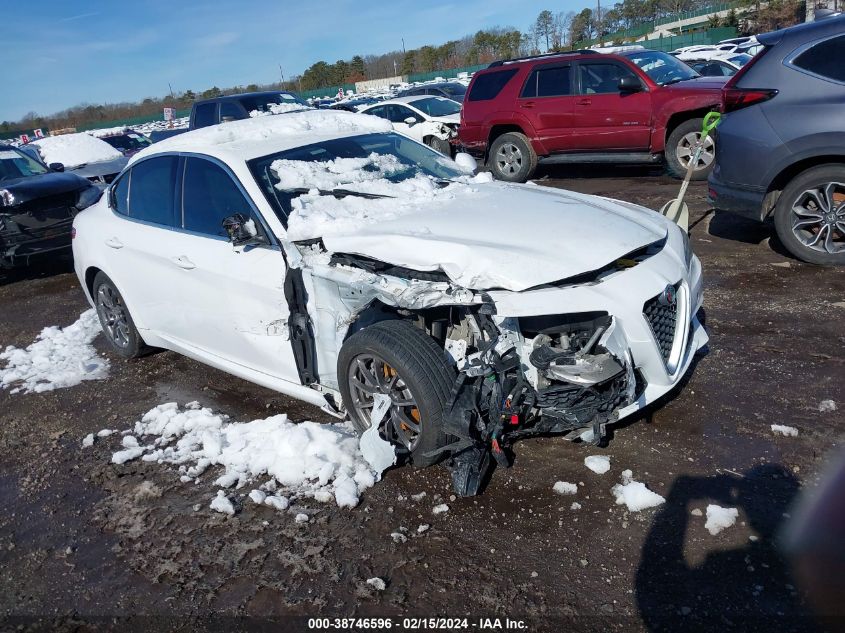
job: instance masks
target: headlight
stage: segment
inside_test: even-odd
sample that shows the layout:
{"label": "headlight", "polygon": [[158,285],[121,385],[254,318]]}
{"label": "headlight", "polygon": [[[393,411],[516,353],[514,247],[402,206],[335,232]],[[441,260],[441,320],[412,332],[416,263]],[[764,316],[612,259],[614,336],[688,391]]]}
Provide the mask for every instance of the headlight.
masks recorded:
{"label": "headlight", "polygon": [[76,206],[80,211],[96,203],[99,199],[102,193],[100,189],[95,186],[89,186],[82,190],[79,194]]}
{"label": "headlight", "polygon": [[15,203],[15,198],[13,194],[9,191],[5,189],[0,189],[0,206],[13,206]]}

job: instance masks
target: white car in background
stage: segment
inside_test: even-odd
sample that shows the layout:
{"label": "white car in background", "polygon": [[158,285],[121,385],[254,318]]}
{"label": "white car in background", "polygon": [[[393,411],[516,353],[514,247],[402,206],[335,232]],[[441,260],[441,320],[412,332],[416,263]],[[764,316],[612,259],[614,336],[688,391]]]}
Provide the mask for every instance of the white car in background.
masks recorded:
{"label": "white car in background", "polygon": [[451,141],[457,137],[460,120],[461,104],[450,99],[429,95],[414,96],[397,98],[364,108],[360,112],[364,114],[373,115],[391,122],[394,130],[421,142],[447,156],[453,155]]}
{"label": "white car in background", "polygon": [[89,302],[96,308],[110,349],[126,358],[140,356],[148,346],[170,349],[237,376],[351,418],[358,432],[372,431],[407,461],[427,466],[447,457],[457,492],[474,495],[492,457],[504,461],[507,444],[519,436],[554,433],[599,442],[609,424],[643,409],[678,385],[708,338],[696,315],[702,303],[701,267],[683,230],[657,213],[626,202],[535,186],[493,182],[486,173],[474,177],[448,158],[399,133],[377,117],[330,111],[307,111],[216,125],[166,139],[136,154],[99,202],[75,217],[74,265]]}

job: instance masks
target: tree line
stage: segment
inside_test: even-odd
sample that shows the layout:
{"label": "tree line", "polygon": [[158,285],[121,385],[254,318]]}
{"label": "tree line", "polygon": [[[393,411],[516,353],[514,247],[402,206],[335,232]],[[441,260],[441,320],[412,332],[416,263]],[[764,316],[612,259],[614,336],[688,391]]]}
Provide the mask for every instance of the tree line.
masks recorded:
{"label": "tree line", "polygon": [[[162,113],[163,107],[186,108],[196,99],[240,92],[282,88],[296,92],[343,85],[365,80],[459,68],[488,63],[493,60],[577,48],[595,41],[614,42],[633,41],[636,37],[625,32],[669,20],[682,13],[712,6],[712,0],[623,0],[607,7],[584,8],[579,12],[541,11],[524,31],[511,27],[495,27],[437,45],[427,45],[409,50],[396,50],[381,54],[359,55],[332,63],[321,60],[311,65],[301,74],[281,83],[240,85],[222,89],[215,86],[197,93],[191,90],[160,97],[148,97],[141,101],[110,104],[81,104],[48,116],[30,112],[18,121],[0,121],[0,133],[25,132],[37,128],[82,127],[137,117],[147,117]],[[707,27],[732,26],[745,35],[777,29],[803,21],[805,0],[771,0],[765,4],[757,0],[742,0],[723,18],[710,18]]]}

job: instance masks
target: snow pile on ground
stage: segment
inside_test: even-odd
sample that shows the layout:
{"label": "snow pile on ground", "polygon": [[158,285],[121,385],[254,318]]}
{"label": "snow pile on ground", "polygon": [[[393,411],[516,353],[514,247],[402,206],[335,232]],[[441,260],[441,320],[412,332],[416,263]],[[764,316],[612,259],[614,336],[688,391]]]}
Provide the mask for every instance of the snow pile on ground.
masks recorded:
{"label": "snow pile on ground", "polygon": [[112,160],[123,157],[122,153],[105,142],[87,133],[84,132],[37,139],[31,143],[38,146],[39,152],[45,163],[61,163],[68,168],[75,167],[86,164]]}
{"label": "snow pile on ground", "polygon": [[632,479],[633,474],[629,469],[622,472],[622,483],[614,486],[611,491],[615,495],[617,505],[625,505],[629,511],[636,512],[663,504],[666,498],[648,489],[644,483],[638,482]]}
{"label": "snow pile on ground", "polygon": [[[448,200],[473,194],[476,190],[470,184],[489,181],[489,176],[467,177],[443,186],[435,178],[417,171],[394,156],[374,153],[364,158],[339,158],[327,161],[276,160],[272,163],[271,169],[280,181],[275,185],[279,190],[314,189],[291,200],[292,212],[288,220],[288,236],[293,240],[311,239],[318,236],[345,234],[365,224],[378,223],[416,212],[438,200]],[[339,199],[331,195],[320,194],[319,190],[329,191],[338,188],[386,197],[377,199],[348,196]]]}
{"label": "snow pile on ground", "polygon": [[561,481],[557,481],[553,487],[553,491],[561,495],[567,495],[576,494],[578,490],[577,485],[573,483]]}
{"label": "snow pile on ground", "polygon": [[6,366],[0,369],[0,386],[12,389],[11,393],[45,392],[60,388],[75,386],[85,380],[103,379],[108,375],[109,361],[98,356],[91,343],[102,330],[96,312],[92,309],[81,314],[76,322],[64,328],[53,326],[45,328],[34,342],[25,349],[9,346],[0,353],[0,361],[6,361]]}
{"label": "snow pile on ground", "polygon": [[271,103],[266,105],[267,110],[253,110],[248,113],[251,118],[272,115],[310,110],[314,109],[309,107],[295,102],[289,103]]}
{"label": "snow pile on ground", "polygon": [[738,517],[738,510],[735,508],[724,508],[714,504],[709,504],[706,509],[706,517],[705,528],[709,531],[711,535],[715,535],[727,528],[735,524]]}
{"label": "snow pile on ground", "polygon": [[825,413],[829,412],[833,412],[837,410],[836,403],[830,399],[825,400],[821,401],[818,407],[819,412]]}
{"label": "snow pile on ground", "polygon": [[[309,497],[321,502],[335,501],[339,507],[355,507],[362,491],[374,485],[381,475],[366,462],[361,453],[357,436],[344,424],[291,423],[284,414],[244,423],[233,422],[226,416],[192,402],[182,409],[174,402],[151,409],[133,428],[134,436],[124,436],[124,450],[114,453],[112,462],[121,463],[140,457],[146,461],[180,465],[181,480],[186,482],[198,479],[212,466],[222,466],[223,472],[213,483],[223,488],[240,487],[268,475],[271,479],[249,494],[253,501],[281,509],[287,508],[289,497]],[[216,509],[227,508],[223,502],[215,499]],[[142,439],[142,443],[132,442],[136,437]]]}
{"label": "snow pile on ground", "polygon": [[604,474],[610,470],[610,459],[608,456],[598,455],[592,455],[585,458],[584,461],[585,466],[592,471],[598,474]]}
{"label": "snow pile on ground", "polygon": [[771,429],[773,433],[785,436],[792,436],[794,437],[798,435],[798,429],[794,427],[790,426],[776,424],[772,424]]}

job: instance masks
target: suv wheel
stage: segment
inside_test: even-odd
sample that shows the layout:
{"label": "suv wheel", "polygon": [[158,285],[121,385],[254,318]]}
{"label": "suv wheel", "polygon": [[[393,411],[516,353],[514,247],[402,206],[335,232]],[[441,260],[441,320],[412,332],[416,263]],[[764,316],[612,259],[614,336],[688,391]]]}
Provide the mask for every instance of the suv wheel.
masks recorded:
{"label": "suv wheel", "polygon": [[404,451],[414,466],[428,466],[437,462],[439,457],[429,457],[425,454],[447,444],[447,437],[443,430],[443,416],[455,378],[454,372],[445,359],[444,351],[423,331],[406,321],[390,320],[376,323],[354,334],[343,344],[338,359],[338,376],[342,397],[354,427],[361,434],[369,427],[376,393],[390,397],[391,404],[380,425],[380,435]]}
{"label": "suv wheel", "polygon": [[799,259],[810,263],[822,265],[845,265],[845,165],[829,164],[808,169],[797,176],[783,190],[775,207],[774,220],[778,237],[787,250]]}
{"label": "suv wheel", "polygon": [[98,315],[104,335],[109,345],[114,352],[127,359],[135,358],[146,352],[148,348],[144,343],[125,304],[122,296],[110,278],[101,271],[95,277],[92,287],[92,293]]}
{"label": "suv wheel", "polygon": [[488,165],[495,179],[511,182],[525,183],[532,176],[536,169],[538,161],[537,154],[533,149],[527,137],[523,134],[515,132],[509,132],[496,138],[492,144],[489,151]]}
{"label": "suv wheel", "polygon": [[[684,178],[692,160],[695,146],[701,137],[702,118],[694,118],[686,121],[677,126],[668,137],[665,149],[665,156],[668,169],[672,175],[678,178]],[[715,158],[715,140],[712,132],[705,141],[703,150],[696,165],[693,170],[691,180],[705,180],[709,174],[713,166]]]}

